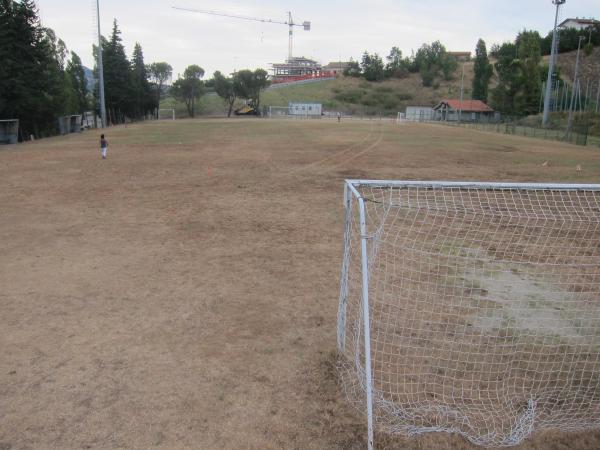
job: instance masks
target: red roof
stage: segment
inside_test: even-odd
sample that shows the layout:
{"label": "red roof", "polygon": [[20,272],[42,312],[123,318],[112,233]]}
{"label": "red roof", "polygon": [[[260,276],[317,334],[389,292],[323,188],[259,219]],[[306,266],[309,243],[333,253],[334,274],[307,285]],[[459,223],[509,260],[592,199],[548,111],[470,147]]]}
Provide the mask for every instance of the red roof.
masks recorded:
{"label": "red roof", "polygon": [[483,102],[479,100],[463,100],[461,106],[461,101],[457,99],[456,100],[450,99],[445,99],[440,103],[447,103],[452,109],[457,110],[461,110],[467,112],[493,112],[495,111]]}

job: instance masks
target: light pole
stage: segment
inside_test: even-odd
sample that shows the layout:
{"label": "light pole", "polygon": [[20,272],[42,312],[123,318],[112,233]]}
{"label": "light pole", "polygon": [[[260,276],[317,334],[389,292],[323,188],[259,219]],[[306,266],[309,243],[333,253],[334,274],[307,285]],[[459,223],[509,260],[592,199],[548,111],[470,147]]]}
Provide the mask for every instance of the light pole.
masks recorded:
{"label": "light pole", "polygon": [[102,125],[103,129],[107,126],[106,117],[105,96],[104,89],[103,59],[102,42],[101,38],[100,19],[99,0],[96,0],[97,23],[98,33],[98,59],[97,63],[98,67],[99,85],[100,109]]}
{"label": "light pole", "polygon": [[463,102],[464,82],[464,76],[465,64],[463,61],[462,68],[461,82],[460,99],[459,118],[459,123],[462,123],[462,116]]}
{"label": "light pole", "polygon": [[582,40],[586,39],[585,36],[579,36],[578,48],[577,52],[575,69],[573,81],[573,89],[569,111],[569,115],[566,136],[567,139],[569,139],[572,131],[574,110],[574,103],[576,98],[576,94],[579,90],[578,81],[578,73],[579,61],[580,49]]}
{"label": "light pole", "polygon": [[553,35],[551,47],[551,53],[549,63],[549,67],[546,85],[546,90],[544,98],[544,107],[542,123],[543,127],[547,125],[549,119],[550,105],[552,89],[552,79],[554,72],[554,68],[557,48],[557,29],[559,10],[560,6],[566,2],[566,0],[553,0],[553,4],[556,5],[555,22],[554,21]]}

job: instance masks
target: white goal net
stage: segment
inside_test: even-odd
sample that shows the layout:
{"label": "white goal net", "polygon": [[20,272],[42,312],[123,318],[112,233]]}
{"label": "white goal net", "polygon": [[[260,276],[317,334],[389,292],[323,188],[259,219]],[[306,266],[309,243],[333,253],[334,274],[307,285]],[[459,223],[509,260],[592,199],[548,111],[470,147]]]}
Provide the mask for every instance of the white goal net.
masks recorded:
{"label": "white goal net", "polygon": [[8,120],[0,120],[0,144],[15,144],[18,142],[19,120],[17,119],[12,119]]}
{"label": "white goal net", "polygon": [[338,320],[338,343],[340,375],[347,398],[369,418],[369,442],[372,446],[373,427],[384,432],[411,435],[435,431],[459,433],[473,443],[485,446],[509,446],[518,444],[536,429],[578,430],[600,426],[600,185],[558,185],[479,183],[356,181],[346,181],[344,251]]}
{"label": "white goal net", "polygon": [[175,120],[175,109],[158,109],[158,119],[161,120]]}

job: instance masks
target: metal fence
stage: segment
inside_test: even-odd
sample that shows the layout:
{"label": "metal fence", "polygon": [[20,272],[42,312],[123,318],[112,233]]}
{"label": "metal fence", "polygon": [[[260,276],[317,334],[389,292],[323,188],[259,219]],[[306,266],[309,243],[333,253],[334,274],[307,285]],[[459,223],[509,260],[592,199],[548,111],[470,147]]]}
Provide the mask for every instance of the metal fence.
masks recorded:
{"label": "metal fence", "polygon": [[575,127],[569,132],[561,128],[545,128],[540,126],[536,126],[516,121],[510,121],[494,122],[448,122],[440,121],[436,122],[444,125],[457,126],[484,131],[523,136],[528,137],[542,139],[561,141],[583,146],[590,145],[600,145],[600,136],[594,136],[589,134],[589,126],[585,125],[579,125]]}

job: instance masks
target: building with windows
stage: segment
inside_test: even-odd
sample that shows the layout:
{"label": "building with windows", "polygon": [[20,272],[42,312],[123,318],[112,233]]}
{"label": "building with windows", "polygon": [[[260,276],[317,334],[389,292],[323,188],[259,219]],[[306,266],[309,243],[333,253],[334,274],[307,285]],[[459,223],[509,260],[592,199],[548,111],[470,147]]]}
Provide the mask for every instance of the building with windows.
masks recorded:
{"label": "building with windows", "polygon": [[315,116],[322,116],[322,103],[315,103],[293,102],[289,102],[288,106],[290,115]]}
{"label": "building with windows", "polygon": [[567,29],[572,28],[578,30],[584,30],[588,28],[593,26],[600,25],[600,21],[594,19],[578,18],[568,18],[561,22],[558,26],[559,29]]}
{"label": "building with windows", "polygon": [[281,83],[306,80],[316,78],[327,78],[334,77],[335,73],[330,70],[325,70],[317,61],[303,57],[294,57],[283,63],[272,63],[272,69],[273,73],[272,78],[272,83]]}
{"label": "building with windows", "polygon": [[462,62],[469,61],[471,58],[471,52],[469,51],[456,51],[452,52],[448,52],[448,54],[454,57],[457,61]]}

